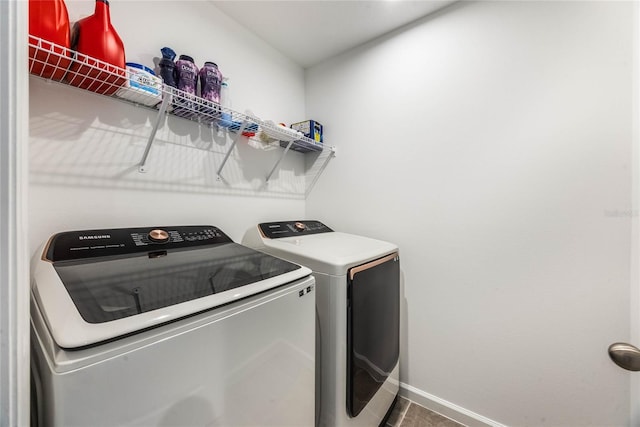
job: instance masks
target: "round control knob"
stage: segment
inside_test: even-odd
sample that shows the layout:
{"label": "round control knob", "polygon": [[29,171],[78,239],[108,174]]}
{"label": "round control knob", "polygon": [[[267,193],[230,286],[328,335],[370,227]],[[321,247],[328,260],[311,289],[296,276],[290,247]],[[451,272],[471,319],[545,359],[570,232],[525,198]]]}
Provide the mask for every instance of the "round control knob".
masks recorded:
{"label": "round control knob", "polygon": [[298,231],[304,231],[306,229],[306,225],[304,223],[300,222],[296,222],[294,225],[295,229]]}
{"label": "round control knob", "polygon": [[154,229],[149,232],[148,236],[150,241],[158,243],[164,243],[168,242],[169,238],[169,234],[164,230],[160,229]]}

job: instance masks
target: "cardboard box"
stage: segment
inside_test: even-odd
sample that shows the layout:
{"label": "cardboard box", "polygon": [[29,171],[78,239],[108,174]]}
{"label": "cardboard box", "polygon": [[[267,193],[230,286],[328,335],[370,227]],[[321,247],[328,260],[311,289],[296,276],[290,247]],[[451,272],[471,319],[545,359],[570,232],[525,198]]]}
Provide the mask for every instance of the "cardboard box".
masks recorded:
{"label": "cardboard box", "polygon": [[306,121],[291,124],[291,128],[298,131],[302,132],[306,137],[316,142],[323,143],[323,126],[319,122],[312,120],[308,120]]}

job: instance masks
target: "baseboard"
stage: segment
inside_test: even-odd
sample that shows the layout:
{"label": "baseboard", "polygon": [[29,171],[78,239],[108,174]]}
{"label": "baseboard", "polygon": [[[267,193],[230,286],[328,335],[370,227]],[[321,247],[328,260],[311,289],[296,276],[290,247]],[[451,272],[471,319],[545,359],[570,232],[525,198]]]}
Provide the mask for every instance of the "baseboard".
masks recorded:
{"label": "baseboard", "polygon": [[452,420],[469,427],[506,427],[506,426],[490,419],[423,391],[407,384],[400,382],[400,395],[430,410],[440,414]]}

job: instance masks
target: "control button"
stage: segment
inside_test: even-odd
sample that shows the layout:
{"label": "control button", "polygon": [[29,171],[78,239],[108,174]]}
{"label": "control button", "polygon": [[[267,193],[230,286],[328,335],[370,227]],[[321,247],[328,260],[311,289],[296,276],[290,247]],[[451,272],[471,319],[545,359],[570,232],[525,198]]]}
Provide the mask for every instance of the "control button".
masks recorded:
{"label": "control button", "polygon": [[169,234],[164,230],[158,229],[154,229],[149,232],[148,236],[150,241],[158,243],[165,243],[169,241]]}
{"label": "control button", "polygon": [[304,223],[300,222],[296,222],[294,225],[295,229],[298,231],[304,231],[306,229],[306,225]]}

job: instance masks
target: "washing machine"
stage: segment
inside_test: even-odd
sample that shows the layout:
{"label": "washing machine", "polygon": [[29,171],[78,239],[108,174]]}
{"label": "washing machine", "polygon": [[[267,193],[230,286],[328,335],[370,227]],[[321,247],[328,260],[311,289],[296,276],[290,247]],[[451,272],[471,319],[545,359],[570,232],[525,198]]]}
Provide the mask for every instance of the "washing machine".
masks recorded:
{"label": "washing machine", "polygon": [[207,225],[105,229],[61,232],[53,236],[36,254],[32,262],[31,308],[32,376],[32,426],[163,426],[176,425],[239,426],[309,426],[315,422],[315,284],[310,269],[236,244],[217,227]]}
{"label": "washing machine", "polygon": [[317,338],[316,375],[316,425],[324,427],[357,426],[376,426],[384,423],[392,408],[399,391],[399,333],[400,275],[398,247],[392,243],[335,231],[319,221],[282,221],[259,224],[246,232],[242,243],[271,255],[311,268],[316,281]]}

